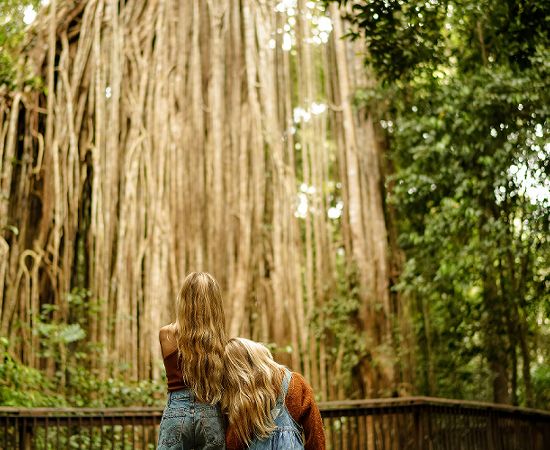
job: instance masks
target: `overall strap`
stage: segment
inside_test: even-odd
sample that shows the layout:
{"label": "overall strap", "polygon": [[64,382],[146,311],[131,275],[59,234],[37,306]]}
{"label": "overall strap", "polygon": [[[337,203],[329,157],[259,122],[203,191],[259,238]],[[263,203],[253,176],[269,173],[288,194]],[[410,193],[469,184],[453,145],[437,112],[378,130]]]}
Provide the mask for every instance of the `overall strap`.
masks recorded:
{"label": "overall strap", "polygon": [[277,403],[280,404],[284,404],[285,399],[288,392],[288,390],[292,374],[286,367],[284,368],[285,374],[282,381],[281,390],[277,399]]}

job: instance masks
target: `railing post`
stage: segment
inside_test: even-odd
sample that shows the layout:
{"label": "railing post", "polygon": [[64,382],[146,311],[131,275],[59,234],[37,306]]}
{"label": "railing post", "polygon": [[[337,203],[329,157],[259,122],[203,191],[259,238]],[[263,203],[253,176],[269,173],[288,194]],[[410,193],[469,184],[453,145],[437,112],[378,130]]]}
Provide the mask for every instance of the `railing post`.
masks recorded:
{"label": "railing post", "polygon": [[489,425],[487,431],[488,435],[487,436],[488,450],[495,450],[496,448],[495,441],[496,431],[497,428],[495,415],[491,412],[489,414]]}
{"label": "railing post", "polygon": [[28,423],[26,419],[22,419],[20,423],[19,430],[19,450],[31,450],[31,431]]}
{"label": "railing post", "polygon": [[416,405],[413,417],[414,417],[415,431],[415,450],[423,450],[422,444],[423,440],[423,409],[422,405]]}

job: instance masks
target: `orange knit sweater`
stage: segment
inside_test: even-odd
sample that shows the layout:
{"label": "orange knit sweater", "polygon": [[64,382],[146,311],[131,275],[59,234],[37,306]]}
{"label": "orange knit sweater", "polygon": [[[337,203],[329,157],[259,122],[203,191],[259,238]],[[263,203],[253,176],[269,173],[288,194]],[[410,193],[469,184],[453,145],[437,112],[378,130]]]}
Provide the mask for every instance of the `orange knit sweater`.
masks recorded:
{"label": "orange knit sweater", "polygon": [[[319,409],[315,402],[312,388],[308,384],[301,374],[293,372],[285,402],[286,407],[294,420],[303,427],[305,440],[305,450],[325,450],[325,439],[322,420]],[[227,450],[243,450],[246,448],[236,435],[233,429],[229,427],[226,432],[226,442]]]}

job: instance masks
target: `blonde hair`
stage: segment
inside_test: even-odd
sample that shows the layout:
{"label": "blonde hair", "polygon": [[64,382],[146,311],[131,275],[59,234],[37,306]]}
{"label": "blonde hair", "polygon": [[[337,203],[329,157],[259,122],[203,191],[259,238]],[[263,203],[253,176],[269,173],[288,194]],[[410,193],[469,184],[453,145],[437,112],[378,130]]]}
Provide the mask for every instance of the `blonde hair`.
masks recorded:
{"label": "blonde hair", "polygon": [[203,272],[193,272],[187,276],[177,298],[176,305],[176,339],[183,377],[184,381],[192,388],[198,401],[213,404],[219,402],[222,396],[222,379],[224,368],[223,354],[226,341],[225,324],[223,305],[220,287],[216,281],[210,274]]}
{"label": "blonde hair", "polygon": [[233,338],[226,343],[224,356],[225,368],[223,382],[225,391],[222,400],[222,409],[228,418],[229,425],[233,427],[239,439],[247,445],[256,437],[260,439],[266,438],[276,427],[270,411],[274,408],[281,388],[281,384],[284,374],[284,367],[275,362],[269,350],[262,344],[243,338]]}

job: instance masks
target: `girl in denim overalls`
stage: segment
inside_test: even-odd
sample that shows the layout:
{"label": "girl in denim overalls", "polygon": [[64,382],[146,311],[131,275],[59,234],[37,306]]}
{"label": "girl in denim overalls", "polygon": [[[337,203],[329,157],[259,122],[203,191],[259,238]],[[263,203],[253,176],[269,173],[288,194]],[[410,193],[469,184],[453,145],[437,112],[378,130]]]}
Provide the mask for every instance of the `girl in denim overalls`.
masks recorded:
{"label": "girl in denim overalls", "polygon": [[226,435],[227,450],[249,449],[256,450],[322,450],[326,447],[322,421],[319,410],[315,402],[312,389],[299,374],[290,372],[287,368],[276,363],[268,349],[259,343],[242,338],[229,339],[225,349],[224,393],[222,399],[222,409],[226,415],[229,423]]}
{"label": "girl in denim overalls", "polygon": [[224,434],[224,424],[219,404],[222,394],[223,353],[226,340],[222,299],[219,286],[211,275],[200,271],[187,275],[176,301],[176,322],[160,329],[160,340],[168,384],[168,400],[161,420],[158,444],[158,450],[174,450],[203,449],[214,450],[225,449]]}

